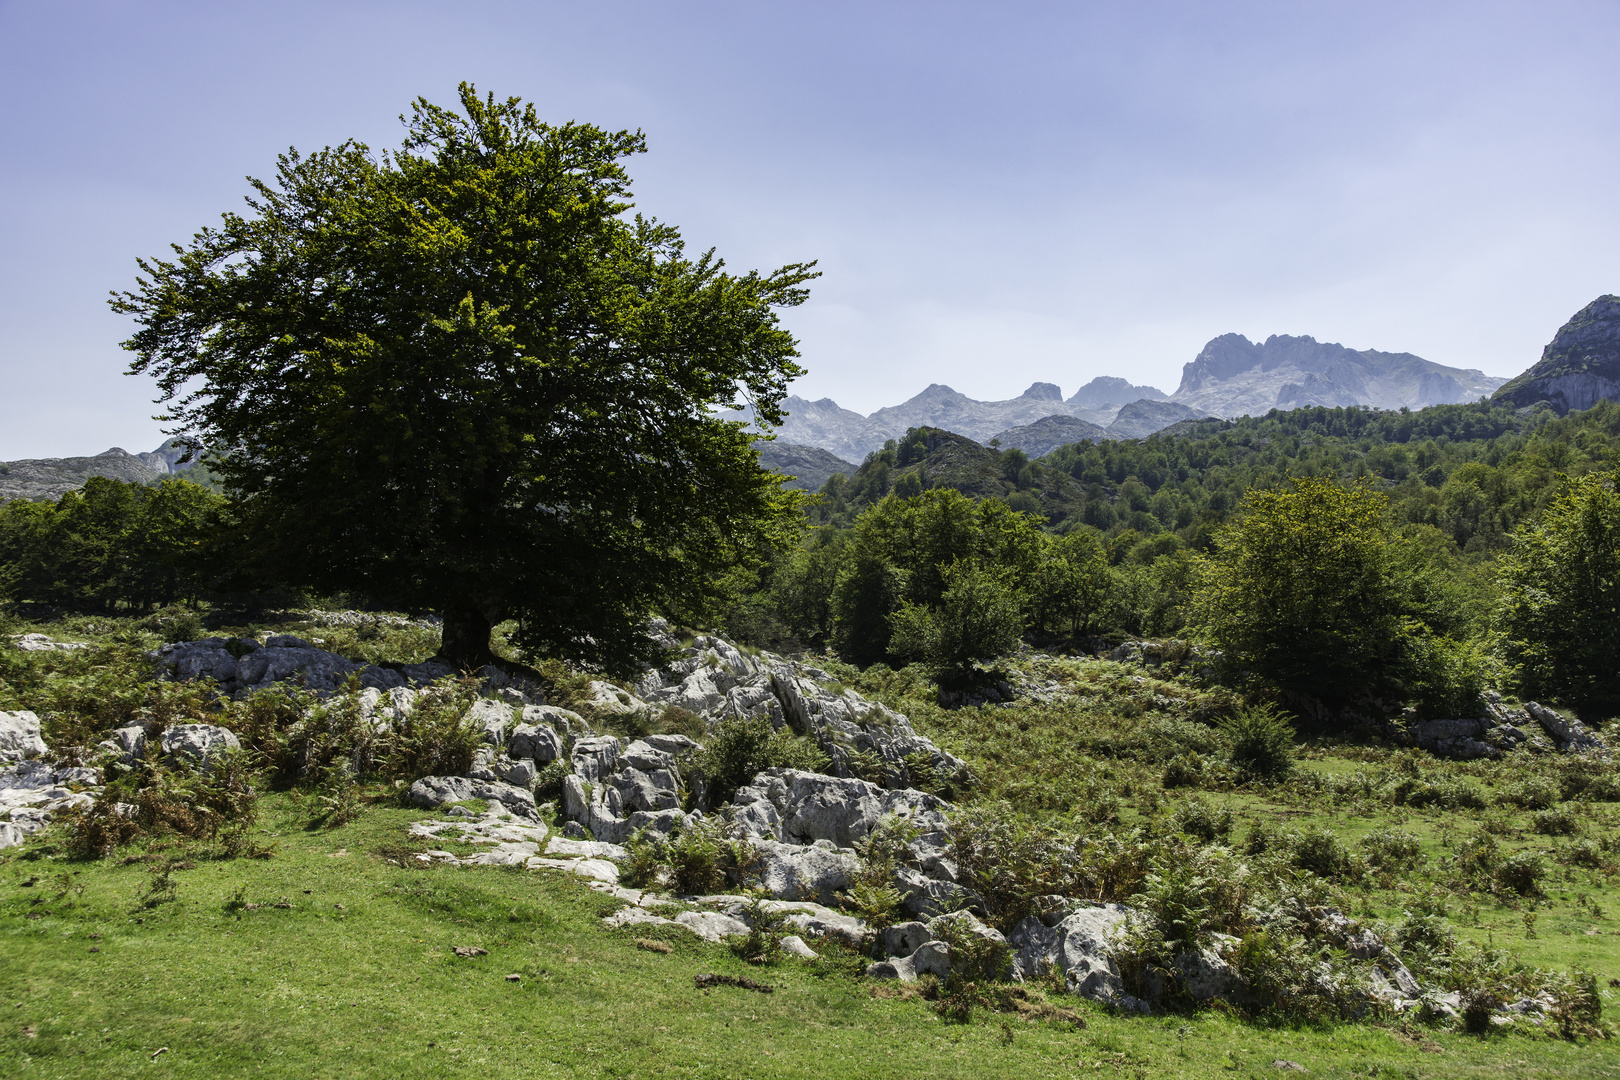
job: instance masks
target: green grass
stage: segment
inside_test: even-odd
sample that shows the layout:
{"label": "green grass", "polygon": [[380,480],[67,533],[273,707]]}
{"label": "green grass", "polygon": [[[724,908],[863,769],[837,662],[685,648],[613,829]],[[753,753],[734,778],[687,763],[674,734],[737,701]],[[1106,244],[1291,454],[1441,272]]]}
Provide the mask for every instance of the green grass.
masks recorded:
{"label": "green grass", "polygon": [[[174,872],[176,899],[143,907],[150,875],[142,862],[68,863],[37,842],[0,865],[0,1059],[8,1076],[343,1076],[1043,1077],[1056,1075],[1273,1076],[1272,1059],[1296,1060],[1318,1076],[1348,1075],[1477,1076],[1603,1076],[1620,1066],[1611,1048],[1515,1034],[1482,1039],[1420,1029],[1256,1027],[1216,1013],[1161,1017],[1116,1016],[1083,1002],[1086,1028],[978,1013],[970,1025],[945,1024],[921,999],[875,997],[847,962],[787,963],[760,971],[681,932],[657,935],[675,945],[669,956],[637,948],[634,933],[604,930],[598,917],[614,905],[565,875],[490,868],[401,868],[376,853],[397,854],[415,812],[374,804],[354,824],[332,831],[309,831],[306,808],[289,795],[266,799],[263,832],[279,846],[270,861],[223,860],[202,846],[136,853],[197,864]],[[769,996],[726,988],[695,990],[692,976],[708,971],[749,975],[778,987]],[[450,951],[459,944],[486,948],[489,956],[461,960]],[[226,910],[237,894],[257,910]]]}
{"label": "green grass", "polygon": [[[616,905],[565,874],[504,869],[398,866],[416,811],[401,809],[377,787],[358,820],[335,830],[310,830],[313,799],[284,791],[264,797],[256,841],[275,846],[270,860],[230,860],[208,844],[152,844],[97,863],[66,860],[50,833],[0,857],[0,1076],[577,1076],[816,1077],[1281,1076],[1272,1060],[1297,1061],[1317,1076],[1603,1076],[1620,1074],[1620,1042],[1571,1043],[1526,1027],[1485,1039],[1411,1023],[1288,1025],[1239,1018],[1216,1009],[1143,1018],[1072,999],[1086,1026],[977,1011],[969,1025],[946,1024],[928,1002],[855,977],[862,961],[835,948],[814,965],[791,960],[761,971],[680,931],[606,931],[599,918]],[[1497,805],[1497,796],[1527,773],[1554,775],[1557,761],[1423,765],[1481,790],[1489,810],[1417,809],[1390,804],[1376,786],[1398,774],[1410,756],[1366,741],[1313,737],[1301,752],[1299,780],[1268,788],[1232,784],[1217,771],[1194,788],[1163,789],[1165,762],[1190,750],[1217,761],[1219,742],[1200,720],[1233,700],[1227,692],[1118,663],[1037,660],[1044,674],[1073,691],[1064,705],[941,710],[914,671],[861,673],[829,664],[851,686],[909,713],[917,727],[967,759],[979,780],[973,799],[1007,802],[1029,817],[1076,830],[1158,828],[1190,797],[1232,809],[1239,849],[1255,826],[1330,827],[1353,852],[1368,831],[1394,825],[1418,835],[1425,859],[1415,872],[1337,882],[1344,909],[1363,919],[1395,919],[1413,906],[1441,903],[1460,938],[1509,949],[1534,966],[1597,972],[1607,1008],[1620,1003],[1620,896],[1612,870],[1559,866],[1550,856],[1578,839],[1620,841],[1620,804],[1570,802],[1583,831],[1573,839],[1532,833],[1532,811]],[[36,707],[54,732],[86,731],[159,704],[130,675],[148,641],[123,620],[85,619],[72,625],[12,626],[102,644],[96,652],[25,657],[3,707]],[[1505,849],[1549,853],[1544,898],[1496,896],[1462,882],[1451,863],[1460,844],[1489,828]],[[695,974],[747,974],[777,987],[769,997],[731,988],[695,989]],[[412,631],[363,643],[383,659],[409,659],[428,645]],[[152,897],[153,861],[195,865],[172,871],[173,899]],[[668,956],[636,947],[636,936],[670,941]],[[490,950],[474,960],[454,957],[458,944]]]}

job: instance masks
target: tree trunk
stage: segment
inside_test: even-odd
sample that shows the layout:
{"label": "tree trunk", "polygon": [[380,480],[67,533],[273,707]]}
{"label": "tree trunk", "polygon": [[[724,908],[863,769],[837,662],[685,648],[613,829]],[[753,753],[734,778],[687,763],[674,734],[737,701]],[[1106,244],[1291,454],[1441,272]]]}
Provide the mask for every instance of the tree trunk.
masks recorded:
{"label": "tree trunk", "polygon": [[464,605],[446,607],[443,612],[442,638],[438,658],[463,671],[474,671],[492,662],[496,659],[489,645],[493,622],[479,608]]}

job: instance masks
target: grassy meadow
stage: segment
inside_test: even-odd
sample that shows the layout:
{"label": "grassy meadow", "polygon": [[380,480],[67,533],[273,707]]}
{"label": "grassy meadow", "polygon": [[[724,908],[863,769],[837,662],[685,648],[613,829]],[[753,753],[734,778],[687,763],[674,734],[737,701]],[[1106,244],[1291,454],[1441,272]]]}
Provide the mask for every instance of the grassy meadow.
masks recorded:
{"label": "grassy meadow", "polygon": [[[416,1076],[719,1077],[1275,1077],[1301,1066],[1317,1077],[1620,1076],[1620,1045],[1522,1021],[1482,1037],[1406,1015],[1306,1021],[1216,1007],[1141,1016],[1054,994],[1051,1007],[976,1008],[967,1024],[946,1021],[921,995],[859,977],[866,960],[826,942],[814,963],[789,958],[761,969],[671,927],[607,930],[599,919],[620,905],[562,872],[422,864],[411,855],[432,845],[408,838],[408,824],[430,814],[401,807],[393,787],[366,785],[356,818],[330,828],[314,791],[265,790],[247,845],[155,835],[95,861],[68,858],[60,829],[0,854],[0,1071],[22,1077]],[[977,781],[962,798],[1047,827],[1228,846],[1256,863],[1319,879],[1348,913],[1373,925],[1434,915],[1460,940],[1510,954],[1520,966],[1596,973],[1606,1008],[1620,1000],[1620,903],[1615,881],[1620,808],[1602,782],[1572,780],[1565,761],[1519,757],[1508,763],[1443,763],[1369,739],[1305,739],[1293,778],[1267,787],[1242,782],[1221,767],[1219,745],[1204,720],[1226,693],[1191,679],[1109,662],[1025,656],[1013,666],[1056,691],[1047,703],[941,710],[914,673],[831,668],[854,688],[906,710],[918,728],[969,761]],[[84,730],[86,704],[133,683],[134,659],[163,629],[106,619],[11,628],[94,642],[81,654],[38,654],[7,679],[27,695],[53,731]],[[300,630],[358,658],[414,659],[429,644],[414,630],[319,630]],[[1519,894],[1491,876],[1526,851],[1542,866],[1532,894]],[[693,982],[702,973],[747,976],[774,988],[770,994]],[[470,959],[454,955],[458,945],[488,950]]]}

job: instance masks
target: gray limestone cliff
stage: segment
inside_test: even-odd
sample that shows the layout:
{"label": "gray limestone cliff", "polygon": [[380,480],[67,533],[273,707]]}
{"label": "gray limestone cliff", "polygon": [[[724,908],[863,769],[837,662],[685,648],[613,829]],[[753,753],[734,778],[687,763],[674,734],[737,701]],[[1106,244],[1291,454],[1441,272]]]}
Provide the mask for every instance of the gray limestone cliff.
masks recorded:
{"label": "gray limestone cliff", "polygon": [[1364,406],[1383,409],[1414,408],[1471,401],[1489,394],[1505,381],[1475,370],[1445,367],[1412,354],[1349,349],[1339,344],[1319,342],[1308,336],[1274,335],[1257,344],[1238,334],[1226,334],[1211,340],[1193,361],[1184,366],[1182,382],[1170,400],[1206,413],[1226,417],[1264,414],[1274,408],[1286,410],[1308,406]]}
{"label": "gray limestone cliff", "polygon": [[1495,400],[1526,407],[1542,400],[1551,403],[1560,413],[1589,408],[1601,399],[1620,400],[1620,297],[1612,294],[1599,297],[1572,317],[1545,348],[1540,362],[1499,388],[1493,396]]}

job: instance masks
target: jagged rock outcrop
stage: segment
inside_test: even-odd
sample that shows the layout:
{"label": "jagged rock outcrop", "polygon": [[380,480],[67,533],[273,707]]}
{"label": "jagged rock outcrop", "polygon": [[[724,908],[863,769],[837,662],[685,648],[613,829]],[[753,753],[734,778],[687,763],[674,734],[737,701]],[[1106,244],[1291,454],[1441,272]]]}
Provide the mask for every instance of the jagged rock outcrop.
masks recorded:
{"label": "jagged rock outcrop", "polygon": [[1536,702],[1527,702],[1523,708],[1513,708],[1504,704],[1498,694],[1491,692],[1486,697],[1481,715],[1475,718],[1440,719],[1407,722],[1394,727],[1393,732],[1397,742],[1427,750],[1439,756],[1456,759],[1496,758],[1522,747],[1532,752],[1578,753],[1592,751],[1607,752],[1606,743],[1577,719],[1565,716]]}
{"label": "jagged rock outcrop", "polygon": [[1589,408],[1601,400],[1620,400],[1620,297],[1612,294],[1599,297],[1572,317],[1545,348],[1540,362],[1496,390],[1493,399],[1524,407],[1546,400],[1560,413]]}
{"label": "jagged rock outcrop", "polygon": [[32,711],[0,712],[0,848],[17,846],[44,827],[54,815],[66,809],[89,806],[101,781],[100,771],[89,767],[52,765],[49,760],[50,751],[42,736],[42,724]]}
{"label": "jagged rock outcrop", "polygon": [[358,674],[362,686],[382,692],[416,683],[428,683],[457,673],[448,664],[436,662],[387,666],[361,664],[317,647],[294,635],[271,635],[262,643],[252,638],[209,637],[189,642],[167,644],[149,654],[164,676],[178,682],[207,677],[217,682],[222,693],[236,697],[286,681],[314,691],[329,693],[341,689],[352,674]]}

